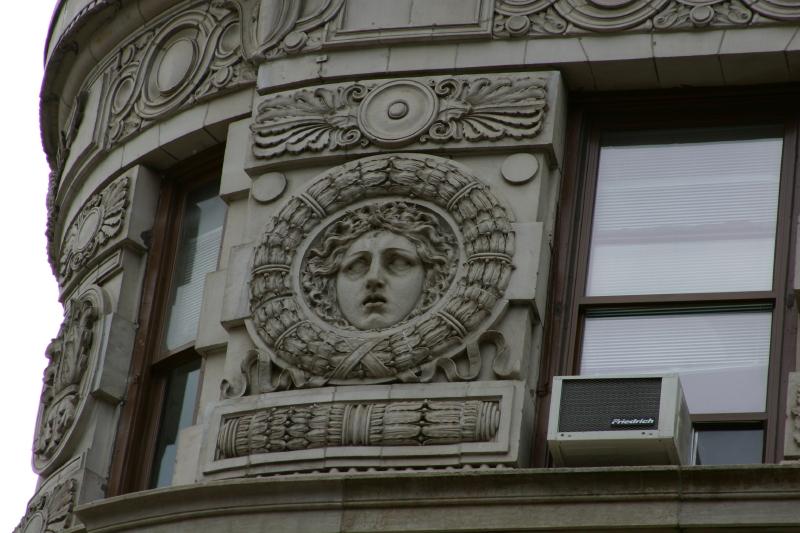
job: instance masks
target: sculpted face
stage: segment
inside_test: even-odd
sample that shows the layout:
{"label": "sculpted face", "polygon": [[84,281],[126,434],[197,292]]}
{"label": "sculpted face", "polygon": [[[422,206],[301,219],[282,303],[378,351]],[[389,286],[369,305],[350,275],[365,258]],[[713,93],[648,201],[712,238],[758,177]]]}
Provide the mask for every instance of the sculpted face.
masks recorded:
{"label": "sculpted face", "polygon": [[382,229],[366,233],[353,242],[346,251],[336,278],[336,294],[342,314],[354,326],[363,330],[384,328],[400,322],[414,309],[422,293],[425,276],[425,271],[414,245],[408,238]]}

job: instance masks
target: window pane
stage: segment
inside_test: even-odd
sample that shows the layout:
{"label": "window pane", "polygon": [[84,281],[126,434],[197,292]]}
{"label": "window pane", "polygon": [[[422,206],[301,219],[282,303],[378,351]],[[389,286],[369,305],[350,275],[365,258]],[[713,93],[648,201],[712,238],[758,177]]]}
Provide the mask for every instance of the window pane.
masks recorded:
{"label": "window pane", "polygon": [[151,488],[166,486],[171,484],[174,468],[178,432],[183,428],[192,424],[197,395],[200,366],[200,359],[195,360],[170,370],[168,379],[160,426],[157,439],[153,470],[151,478]]}
{"label": "window pane", "polygon": [[178,245],[176,268],[169,311],[167,332],[165,338],[165,349],[173,350],[193,341],[196,336],[205,278],[206,274],[216,269],[220,246],[225,213],[225,204],[217,195],[218,185],[214,184],[194,192],[188,197],[184,217],[181,236]]}
{"label": "window pane", "polygon": [[698,429],[695,434],[695,465],[743,464],[756,464],[762,462],[764,433],[762,429],[739,429],[727,430],[712,429],[706,430]]}
{"label": "window pane", "polygon": [[700,312],[680,314],[657,314],[626,316],[590,316],[586,317],[581,364],[581,375],[631,374],[665,372],[679,372],[690,413],[711,413],[760,412],[765,410],[767,370],[770,343],[771,312],[760,311]]}
{"label": "window pane", "polygon": [[779,178],[782,144],[781,138],[678,142],[667,144],[608,145],[601,148],[586,294],[591,296],[771,290]]}

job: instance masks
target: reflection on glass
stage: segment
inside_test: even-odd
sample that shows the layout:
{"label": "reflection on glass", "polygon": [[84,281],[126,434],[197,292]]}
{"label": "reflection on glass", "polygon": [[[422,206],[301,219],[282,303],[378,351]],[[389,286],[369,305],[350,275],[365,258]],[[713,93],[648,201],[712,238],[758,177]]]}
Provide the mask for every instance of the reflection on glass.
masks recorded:
{"label": "reflection on glass", "polygon": [[[782,144],[781,138],[769,138],[676,142],[637,134],[633,141],[630,135],[620,143],[608,143],[601,149],[586,292],[590,296],[771,290],[778,191]],[[710,132],[705,138],[719,137],[720,133]]]}
{"label": "reflection on glass", "polygon": [[748,464],[762,463],[764,434],[762,429],[755,428],[753,429],[698,429],[695,433],[695,465]]}
{"label": "reflection on glass", "polygon": [[586,317],[580,373],[584,375],[635,374],[641,373],[678,372],[691,414],[711,413],[760,412],[765,409],[768,360],[770,343],[771,312],[759,311],[697,312],[678,314],[669,314],[665,312],[628,316],[591,316]]}
{"label": "reflection on glass", "polygon": [[192,424],[197,396],[200,367],[200,360],[196,359],[190,362],[175,368],[169,373],[165,397],[157,440],[150,488],[166,486],[171,484],[176,456],[176,448],[178,433],[181,429]]}
{"label": "reflection on glass", "polygon": [[225,213],[225,204],[217,195],[218,187],[216,183],[207,187],[197,190],[187,198],[181,234],[177,254],[176,267],[165,337],[165,349],[169,351],[183,346],[195,339],[201,307],[205,276],[216,269],[220,247]]}

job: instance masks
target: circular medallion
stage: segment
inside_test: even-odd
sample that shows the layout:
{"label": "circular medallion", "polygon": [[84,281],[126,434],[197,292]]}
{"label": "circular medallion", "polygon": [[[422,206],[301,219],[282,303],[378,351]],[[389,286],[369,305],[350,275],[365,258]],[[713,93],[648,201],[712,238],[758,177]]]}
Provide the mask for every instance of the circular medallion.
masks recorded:
{"label": "circular medallion", "polygon": [[186,38],[181,38],[167,45],[159,60],[155,73],[156,83],[158,88],[162,93],[167,94],[173,92],[181,87],[189,76],[196,61],[197,57],[197,52],[196,43]]}
{"label": "circular medallion", "polygon": [[554,5],[559,14],[570,22],[581,28],[593,31],[617,31],[638,26],[659,12],[669,0],[557,0]]}
{"label": "circular medallion", "polygon": [[126,76],[118,82],[112,96],[111,101],[112,111],[116,114],[121,113],[129,103],[133,94],[134,86],[135,82],[133,76]]}
{"label": "circular medallion", "polygon": [[43,533],[45,529],[46,522],[41,512],[37,512],[28,520],[22,532],[23,533]]}
{"label": "circular medallion", "polygon": [[299,386],[422,380],[423,376],[431,376],[442,359],[451,358],[480,336],[492,316],[502,311],[505,291],[513,268],[514,240],[510,214],[489,189],[465,168],[444,158],[414,154],[369,157],[337,167],[312,182],[303,193],[290,199],[267,226],[254,254],[250,283],[251,318],[246,325],[256,344]]}
{"label": "circular medallion", "polygon": [[532,154],[522,153],[511,155],[505,159],[501,167],[501,174],[508,182],[516,184],[522,184],[527,182],[533,178],[537,173],[539,168],[538,160]]}
{"label": "circular medallion", "polygon": [[366,136],[377,145],[386,147],[397,146],[404,144],[421,134],[434,122],[438,109],[438,101],[431,88],[412,80],[397,80],[385,84],[373,90],[359,106],[358,119],[359,126]]}

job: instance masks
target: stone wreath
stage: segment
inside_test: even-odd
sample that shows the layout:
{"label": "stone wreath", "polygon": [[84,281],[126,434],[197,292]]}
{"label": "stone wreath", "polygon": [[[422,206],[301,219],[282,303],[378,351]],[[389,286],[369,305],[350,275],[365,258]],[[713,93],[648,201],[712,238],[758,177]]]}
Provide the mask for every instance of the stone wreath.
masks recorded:
{"label": "stone wreath", "polygon": [[[290,199],[270,222],[254,252],[249,288],[251,317],[246,325],[257,346],[281,372],[270,386],[259,386],[255,393],[277,388],[308,387],[340,384],[430,381],[439,367],[450,380],[475,379],[481,366],[477,345],[490,316],[500,312],[513,267],[514,243],[511,214],[481,181],[463,167],[443,158],[414,154],[372,156],[334,168],[315,180],[303,193]],[[377,326],[355,327],[337,312],[330,287],[325,289],[320,256],[325,240],[335,240],[338,234],[355,228],[385,228],[413,239],[410,231],[402,230],[410,219],[437,241],[439,267],[427,267],[422,292],[413,310],[400,320]],[[467,364],[456,364],[456,355],[467,353]]]}

